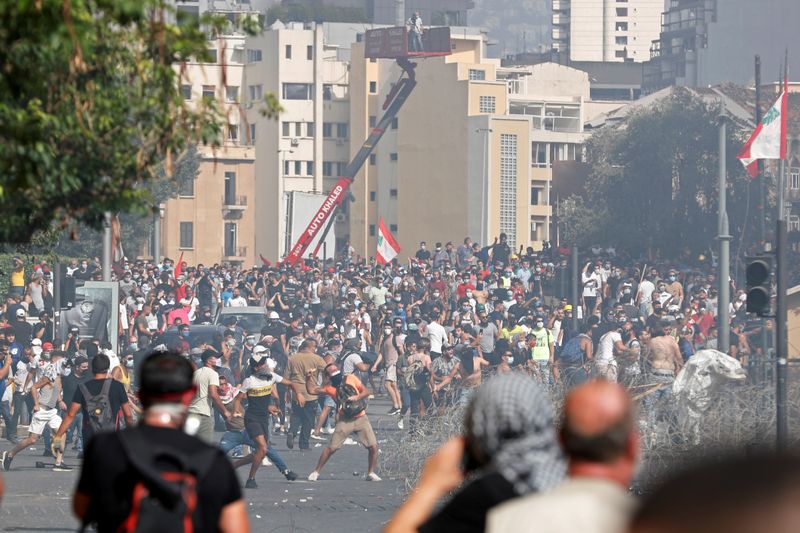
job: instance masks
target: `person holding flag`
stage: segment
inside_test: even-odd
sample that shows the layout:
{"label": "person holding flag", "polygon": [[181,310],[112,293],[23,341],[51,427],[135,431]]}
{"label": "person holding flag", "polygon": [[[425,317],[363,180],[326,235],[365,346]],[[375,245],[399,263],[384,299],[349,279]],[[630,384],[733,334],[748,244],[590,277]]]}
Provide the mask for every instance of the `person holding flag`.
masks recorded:
{"label": "person holding flag", "polygon": [[377,244],[376,260],[379,264],[384,266],[389,263],[399,254],[401,247],[384,223],[382,216],[379,220],[379,228]]}

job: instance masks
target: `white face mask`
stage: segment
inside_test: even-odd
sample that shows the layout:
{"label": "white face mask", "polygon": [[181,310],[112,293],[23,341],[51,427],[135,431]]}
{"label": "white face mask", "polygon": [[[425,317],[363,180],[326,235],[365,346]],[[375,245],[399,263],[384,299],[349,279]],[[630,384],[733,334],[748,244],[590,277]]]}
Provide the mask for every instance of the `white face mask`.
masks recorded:
{"label": "white face mask", "polygon": [[390,328],[384,328],[384,332],[387,336],[388,335],[392,333],[392,329]]}
{"label": "white face mask", "polygon": [[540,322],[536,322],[536,328],[539,329],[543,328],[543,322],[539,321]]}
{"label": "white face mask", "polygon": [[514,361],[514,358],[512,357],[507,357],[507,364],[512,365]]}

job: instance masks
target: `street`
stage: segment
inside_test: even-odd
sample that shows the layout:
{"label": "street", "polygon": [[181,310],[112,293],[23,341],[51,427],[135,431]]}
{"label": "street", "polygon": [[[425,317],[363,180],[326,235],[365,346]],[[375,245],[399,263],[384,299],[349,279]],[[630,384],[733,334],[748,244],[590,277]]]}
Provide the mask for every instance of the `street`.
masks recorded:
{"label": "street", "polygon": [[[257,474],[258,489],[244,491],[253,532],[312,532],[324,529],[329,531],[378,532],[402,501],[402,482],[386,479],[377,483],[364,481],[368,454],[360,445],[345,445],[333,457],[321,474],[318,483],[304,480],[313,469],[325,443],[313,439],[310,451],[287,450],[285,437],[281,435],[273,439],[285,462],[300,476],[297,481],[289,482],[272,466],[262,467]],[[76,531],[79,525],[71,513],[71,496],[80,471],[76,468],[73,474],[35,468],[35,461],[42,461],[43,441],[39,440],[34,450],[23,451],[14,461],[11,471],[2,473],[7,487],[0,514],[0,531]],[[393,425],[394,417],[384,416],[390,407],[387,401],[380,399],[371,401],[368,412],[380,444],[389,436],[396,437],[400,431]],[[78,465],[74,451],[69,450],[64,461],[68,464]],[[243,467],[237,472],[243,485],[247,475],[247,467]],[[4,441],[1,449],[11,449],[10,444]]]}

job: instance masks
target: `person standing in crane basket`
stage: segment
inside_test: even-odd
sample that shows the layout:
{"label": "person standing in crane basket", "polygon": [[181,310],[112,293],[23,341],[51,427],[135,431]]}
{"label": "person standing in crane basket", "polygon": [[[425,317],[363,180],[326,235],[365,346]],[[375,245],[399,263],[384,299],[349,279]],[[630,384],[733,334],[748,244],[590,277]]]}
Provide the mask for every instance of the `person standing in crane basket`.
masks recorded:
{"label": "person standing in crane basket", "polygon": [[424,50],[422,38],[423,28],[422,20],[418,12],[416,12],[407,20],[406,24],[409,34],[409,51],[414,52],[423,52]]}

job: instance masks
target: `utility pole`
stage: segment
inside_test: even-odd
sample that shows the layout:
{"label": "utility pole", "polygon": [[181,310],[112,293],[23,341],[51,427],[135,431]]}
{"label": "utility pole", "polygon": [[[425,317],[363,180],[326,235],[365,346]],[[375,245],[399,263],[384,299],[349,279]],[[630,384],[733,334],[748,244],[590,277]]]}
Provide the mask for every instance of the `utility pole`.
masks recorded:
{"label": "utility pole", "polygon": [[[786,297],[788,286],[788,273],[787,254],[788,246],[786,212],[784,203],[785,199],[786,175],[787,167],[786,158],[789,154],[781,153],[783,157],[780,161],[777,183],[778,193],[778,205],[776,238],[777,242],[776,251],[777,294],[776,301],[776,346],[777,350],[776,365],[776,445],[778,452],[786,450],[788,445],[787,398],[787,382],[788,334]],[[784,91],[788,80],[788,51],[787,49],[784,68]],[[788,139],[782,139],[781,143],[787,143]],[[782,116],[781,120],[788,119]]]}
{"label": "utility pole", "polygon": [[112,216],[110,212],[104,212],[104,229],[103,244],[102,267],[103,281],[111,281],[112,246],[112,230],[111,226]]}
{"label": "utility pole", "polygon": [[718,204],[719,211],[718,215],[719,267],[718,280],[719,284],[718,297],[718,350],[724,353],[728,353],[730,345],[730,318],[729,314],[730,292],[730,240],[726,202],[727,186],[726,171],[726,117],[723,111],[719,123],[719,151]]}
{"label": "utility pole", "polygon": [[[578,332],[578,328],[579,284],[579,260],[578,245],[573,244],[572,248],[571,265],[571,273],[572,281],[570,285],[571,287],[571,299],[573,315],[572,326],[573,332]],[[588,318],[584,316],[584,321]]]}

